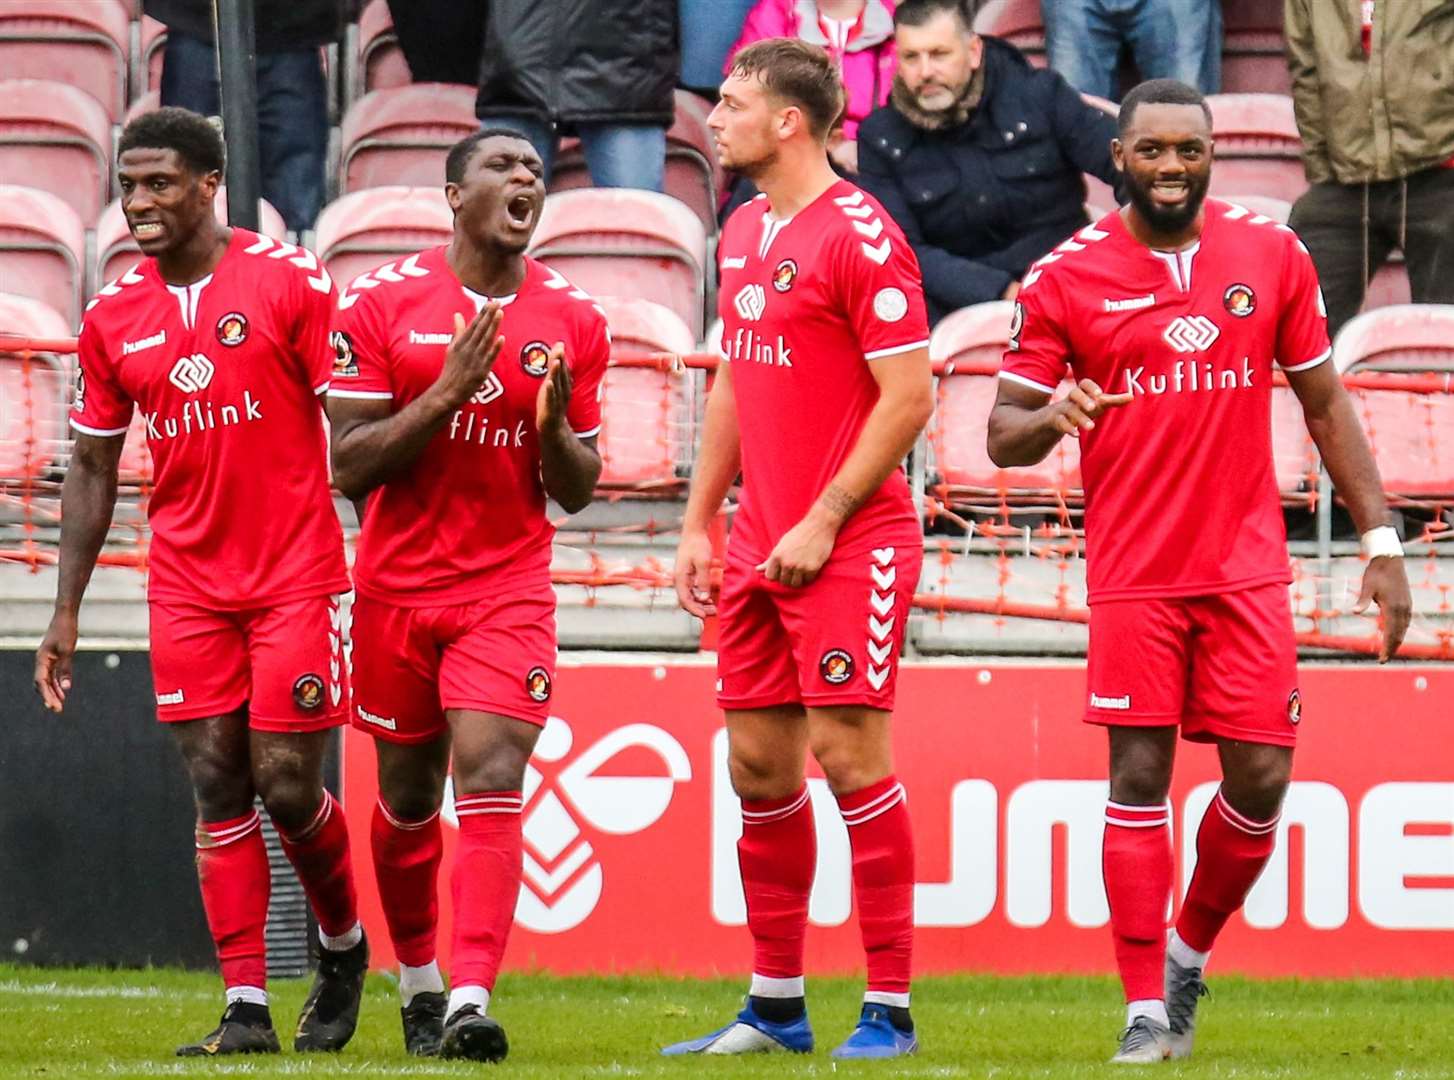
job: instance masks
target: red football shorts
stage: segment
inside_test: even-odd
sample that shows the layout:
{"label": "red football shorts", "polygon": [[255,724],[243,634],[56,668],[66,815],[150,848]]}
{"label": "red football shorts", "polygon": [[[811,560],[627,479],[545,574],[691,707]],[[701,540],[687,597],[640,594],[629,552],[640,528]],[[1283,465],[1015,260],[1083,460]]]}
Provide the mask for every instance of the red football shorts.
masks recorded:
{"label": "red football shorts", "polygon": [[555,594],[547,581],[542,588],[523,595],[429,607],[403,607],[360,595],[354,606],[354,695],[353,726],[396,744],[431,741],[447,730],[445,710],[463,709],[492,713],[544,726],[547,719],[556,663]]}
{"label": "red football shorts", "polygon": [[1091,607],[1086,721],[1094,724],[1136,726],[1181,725],[1182,738],[1203,743],[1223,738],[1283,746],[1294,746],[1301,712],[1296,666],[1296,650],[1287,585],[1275,583],[1222,594],[1180,598],[1102,602]]}
{"label": "red football shorts", "polygon": [[766,580],[751,562],[728,552],[719,602],[718,705],[725,710],[762,708],[800,703],[806,706],[850,705],[886,710],[893,708],[899,657],[913,593],[918,583],[923,557],[922,544],[910,543],[840,556],[836,551],[810,586],[794,588]]}
{"label": "red football shorts", "polygon": [[224,715],[248,703],[250,728],[266,731],[302,733],[338,726],[348,718],[349,682],[344,650],[347,638],[346,617],[337,595],[319,595],[260,609],[221,611],[191,603],[153,599],[150,604],[150,652],[159,721],[172,722]]}

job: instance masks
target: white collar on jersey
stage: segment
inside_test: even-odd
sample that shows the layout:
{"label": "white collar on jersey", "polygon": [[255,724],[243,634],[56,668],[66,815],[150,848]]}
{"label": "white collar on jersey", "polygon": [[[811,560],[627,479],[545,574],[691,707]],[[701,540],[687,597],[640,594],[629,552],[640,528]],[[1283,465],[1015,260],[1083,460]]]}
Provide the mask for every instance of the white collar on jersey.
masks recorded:
{"label": "white collar on jersey", "polygon": [[1162,261],[1167,267],[1173,282],[1180,293],[1190,292],[1192,281],[1193,260],[1201,245],[1199,240],[1186,248],[1176,251],[1166,251],[1155,249],[1149,249],[1153,255]]}
{"label": "white collar on jersey", "polygon": [[202,291],[212,281],[213,275],[210,273],[201,279],[188,285],[178,285],[166,284],[167,289],[178,298],[181,316],[185,328],[192,329],[195,322],[197,309]]}
{"label": "white collar on jersey", "polygon": [[491,297],[478,293],[461,284],[461,289],[474,305],[477,313],[482,309],[485,304],[492,301],[503,307],[508,305],[516,299],[518,292],[498,297]]}

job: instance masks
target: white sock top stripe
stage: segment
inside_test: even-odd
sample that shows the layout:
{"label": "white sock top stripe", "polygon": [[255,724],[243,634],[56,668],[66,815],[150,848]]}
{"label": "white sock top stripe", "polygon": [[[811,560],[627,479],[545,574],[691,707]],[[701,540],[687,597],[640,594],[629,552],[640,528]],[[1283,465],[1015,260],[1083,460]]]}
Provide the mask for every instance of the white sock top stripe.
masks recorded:
{"label": "white sock top stripe", "polygon": [[1158,814],[1169,814],[1171,810],[1170,801],[1157,804],[1147,805],[1138,805],[1122,804],[1108,799],[1106,805],[1108,812],[1117,812],[1131,815]]}
{"label": "white sock top stripe", "polygon": [[887,795],[887,800],[880,798],[857,810],[844,812],[839,810],[846,825],[850,827],[861,825],[887,812],[906,800],[905,792],[901,785],[896,785]]}
{"label": "white sock top stripe", "polygon": [[859,806],[849,809],[843,808],[840,801],[840,812],[845,818],[860,815],[890,804],[905,794],[901,783],[896,783],[890,788]]}
{"label": "white sock top stripe", "polygon": [[227,845],[243,838],[256,829],[260,829],[261,821],[258,813],[255,809],[243,822],[224,829],[216,830],[208,828],[204,825],[197,839],[197,848],[213,848]]}
{"label": "white sock top stripe", "polygon": [[1214,801],[1217,808],[1227,822],[1235,828],[1250,835],[1263,835],[1277,829],[1280,821],[1280,813],[1274,816],[1270,821],[1258,822],[1246,817],[1234,809],[1226,800],[1220,790]]}
{"label": "white sock top stripe", "polygon": [[751,811],[743,808],[741,812],[744,824],[766,824],[785,819],[798,811],[808,802],[810,797],[808,790],[805,786],[797,797],[786,806],[771,810],[761,811]]}
{"label": "white sock top stripe", "polygon": [[291,843],[300,843],[305,842],[319,832],[331,817],[335,802],[330,792],[325,787],[319,808],[310,822],[296,834],[290,835],[279,832]]}
{"label": "white sock top stripe", "polygon": [[377,805],[382,815],[391,826],[402,831],[415,831],[425,827],[439,817],[440,810],[436,810],[423,820],[415,822],[408,822],[396,816],[384,800],[379,798]]}

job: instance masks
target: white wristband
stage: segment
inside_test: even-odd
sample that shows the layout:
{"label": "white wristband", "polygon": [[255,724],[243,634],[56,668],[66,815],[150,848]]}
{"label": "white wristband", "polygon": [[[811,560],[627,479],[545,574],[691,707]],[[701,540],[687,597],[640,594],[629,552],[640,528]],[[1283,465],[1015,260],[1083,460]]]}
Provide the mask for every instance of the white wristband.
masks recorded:
{"label": "white wristband", "polygon": [[1403,557],[1403,551],[1396,528],[1388,525],[1374,527],[1361,535],[1361,544],[1363,555],[1369,559],[1380,557]]}

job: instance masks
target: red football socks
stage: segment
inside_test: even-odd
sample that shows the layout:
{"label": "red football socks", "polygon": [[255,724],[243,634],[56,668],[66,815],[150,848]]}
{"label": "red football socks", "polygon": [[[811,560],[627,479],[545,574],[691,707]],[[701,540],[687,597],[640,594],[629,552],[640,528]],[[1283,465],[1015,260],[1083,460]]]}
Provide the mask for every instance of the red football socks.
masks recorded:
{"label": "red football socks", "polygon": [[443,852],[442,836],[438,811],[421,821],[410,822],[400,819],[380,799],[375,808],[371,824],[371,846],[381,903],[396,956],[401,964],[417,968],[431,963],[436,959],[438,914],[437,878]]}
{"label": "red football socks", "polygon": [[1200,822],[1197,838],[1197,863],[1189,889],[1176,924],[1177,935],[1197,952],[1208,952],[1230,915],[1241,907],[1274,848],[1280,815],[1266,822],[1253,821],[1230,807],[1220,789]]}
{"label": "red football socks", "polygon": [[522,797],[519,791],[457,795],[455,805],[459,826],[459,839],[452,875],[452,893],[454,922],[451,981],[452,987],[479,986],[492,991],[511,929],[521,886],[523,854],[521,817]]}
{"label": "red football socks", "polygon": [[330,937],[340,937],[358,924],[357,899],[351,865],[348,833],[344,814],[331,794],[324,789],[321,805],[313,820],[296,835],[290,836],[278,829],[281,847],[294,868],[312,907],[322,933]]}
{"label": "red football socks", "polygon": [[265,927],[270,891],[270,869],[258,811],[253,810],[240,817],[218,822],[199,822],[196,837],[198,875],[204,909],[217,952],[225,987],[266,987],[266,962]]}
{"label": "red football socks", "polygon": [[910,982],[913,934],[914,856],[912,830],[903,787],[892,774],[862,790],[838,797],[839,810],[847,827],[851,845],[853,887],[867,963],[867,1000],[907,1008]]}
{"label": "red football socks", "polygon": [[1103,873],[1117,962],[1127,1001],[1160,1000],[1164,995],[1164,971],[1166,916],[1173,875],[1169,806],[1133,806],[1107,802],[1103,848]]}
{"label": "red football socks", "polygon": [[743,833],[738,843],[739,866],[746,902],[747,922],[754,941],[754,974],[769,979],[792,979],[802,977],[809,896],[816,867],[816,835],[807,786],[788,797],[769,800],[742,800]]}

